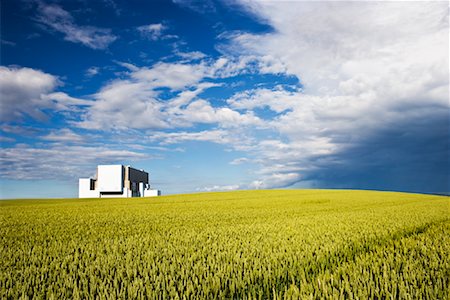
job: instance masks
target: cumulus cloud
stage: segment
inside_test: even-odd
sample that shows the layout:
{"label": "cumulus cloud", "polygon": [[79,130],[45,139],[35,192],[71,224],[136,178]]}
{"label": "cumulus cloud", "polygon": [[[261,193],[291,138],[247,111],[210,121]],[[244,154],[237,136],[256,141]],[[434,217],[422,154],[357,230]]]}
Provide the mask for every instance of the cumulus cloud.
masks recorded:
{"label": "cumulus cloud", "polygon": [[[147,87],[145,83],[128,80],[117,80],[104,87],[97,93],[93,96],[97,99],[88,112],[83,117],[83,121],[74,123],[78,126],[87,129],[101,129],[105,130],[110,129],[147,128],[164,128],[168,126],[166,121],[162,118],[159,112],[162,106],[155,98],[157,93]],[[133,99],[132,103],[129,99]]]}
{"label": "cumulus cloud", "polygon": [[186,121],[190,123],[199,123],[212,124],[216,123],[223,127],[232,127],[254,125],[262,124],[261,120],[251,112],[249,112],[242,114],[227,107],[214,108],[208,101],[202,100],[197,100],[192,102],[184,109],[178,109],[179,117],[182,121]]}
{"label": "cumulus cloud", "polygon": [[240,53],[236,55],[224,53],[226,54],[220,57],[215,61],[214,66],[215,75],[220,78],[226,78],[244,74],[280,74],[285,73],[286,69],[282,62],[280,60],[276,59],[270,55],[251,55],[247,53]]}
{"label": "cumulus cloud", "polygon": [[45,109],[52,109],[56,111],[64,111],[71,110],[77,106],[89,106],[91,102],[84,100],[71,97],[64,93],[54,91],[60,82],[56,76],[37,70],[29,68],[9,67],[0,66],[0,97],[1,99],[0,120],[4,122],[15,121],[19,120],[26,116],[29,116],[37,120],[45,120],[48,116],[42,111]]}
{"label": "cumulus cloud", "polygon": [[170,63],[160,62],[150,68],[144,67],[137,69],[130,74],[130,77],[138,81],[145,83],[154,88],[165,87],[175,90],[179,90],[193,85],[209,75],[209,69],[207,65],[202,62],[194,64]]}
{"label": "cumulus cloud", "polygon": [[[213,106],[208,100],[198,97],[202,92],[212,87],[220,86],[221,84],[208,81],[217,78],[221,78],[222,74],[217,61],[209,62],[203,60],[197,63],[181,63],[177,62],[171,63],[160,62],[150,67],[139,67],[126,63],[119,63],[129,71],[124,79],[118,79],[107,84],[93,96],[96,100],[83,116],[81,122],[75,122],[76,126],[88,129],[163,129],[189,127],[200,123],[217,125],[221,127],[229,127],[262,125],[261,120],[251,111],[241,113],[226,106],[218,107]],[[168,89],[172,95],[169,99],[162,99],[162,89]],[[132,104],[129,99],[133,99]]]}
{"label": "cumulus cloud", "polygon": [[[56,77],[38,70],[27,68],[10,68],[1,66],[0,68],[1,106],[0,115],[2,121],[9,121],[21,118],[25,114],[29,115],[37,119],[44,119],[45,115],[39,109],[41,102],[41,95],[47,94],[53,90],[57,85],[58,81]],[[44,103],[44,107],[48,105],[48,103]]]}
{"label": "cumulus cloud", "polygon": [[37,21],[53,30],[64,34],[64,39],[71,42],[84,44],[83,45],[93,49],[105,49],[113,42],[118,38],[111,33],[111,29],[100,28],[93,26],[81,26],[76,24],[72,15],[60,6],[55,4],[49,4],[39,3],[38,8]]}
{"label": "cumulus cloud", "polygon": [[[367,77],[369,82],[379,78],[393,79],[407,69],[421,69],[425,67],[430,70],[441,65],[447,49],[444,37],[447,27],[448,17],[443,2],[415,3],[411,4],[387,2],[381,3],[359,2],[346,3],[338,2],[329,2],[325,3],[311,2],[296,3],[254,2],[244,2],[244,7],[274,27],[274,32],[261,35],[255,35],[246,33],[238,34],[233,37],[235,51],[246,51],[251,54],[270,55],[278,58],[285,63],[288,73],[296,75],[304,83],[306,91],[311,93],[331,94],[339,92],[339,84],[349,79],[355,79],[355,75]],[[390,84],[396,91],[401,89],[397,80]],[[417,68],[413,62],[418,63]],[[439,55],[428,55],[434,53]]]}
{"label": "cumulus cloud", "polygon": [[[255,55],[277,57],[285,68],[287,74],[294,74],[302,84],[302,90],[287,90],[283,88],[250,90],[237,94],[227,101],[233,109],[248,110],[267,107],[278,115],[268,123],[281,135],[278,142],[261,141],[258,147],[262,179],[254,182],[255,187],[280,187],[305,180],[313,180],[324,186],[360,186],[362,174],[375,174],[381,184],[377,188],[391,188],[412,190],[414,181],[421,190],[434,191],[448,190],[448,174],[441,170],[449,167],[448,148],[448,106],[449,93],[448,54],[448,6],[441,2],[381,2],[295,2],[284,3],[243,1],[242,6],[261,20],[271,25],[274,31],[263,34],[237,33],[231,36],[231,41],[226,50],[239,55]],[[387,179],[394,177],[379,170],[384,168],[389,173],[410,180],[392,180],[390,185]],[[433,184],[430,178],[435,171],[440,174],[439,184]],[[423,148],[425,141],[432,141],[429,151],[415,152]],[[398,140],[410,146],[402,148]],[[423,130],[417,130],[417,124],[422,124]],[[434,121],[423,122],[424,117]],[[364,159],[354,153],[364,154]],[[372,186],[367,179],[367,189]],[[422,153],[422,162],[417,156]],[[440,167],[437,160],[445,167]]]}
{"label": "cumulus cloud", "polygon": [[251,90],[246,90],[235,94],[226,101],[233,108],[243,110],[253,110],[256,108],[268,108],[274,112],[278,113],[282,113],[295,107],[300,105],[301,101],[300,98],[304,95],[297,89],[290,91],[281,86],[278,86],[272,89],[262,88]]}

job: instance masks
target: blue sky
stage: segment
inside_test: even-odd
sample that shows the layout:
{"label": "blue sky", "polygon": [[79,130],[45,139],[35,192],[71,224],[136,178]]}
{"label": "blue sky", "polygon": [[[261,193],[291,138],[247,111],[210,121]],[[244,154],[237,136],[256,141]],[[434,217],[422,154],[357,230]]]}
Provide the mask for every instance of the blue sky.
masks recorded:
{"label": "blue sky", "polygon": [[390,2],[240,1],[121,1],[115,0],[81,1],[18,1],[2,0],[1,15],[0,117],[1,131],[0,198],[40,197],[76,197],[78,178],[92,176],[98,164],[129,164],[150,172],[151,185],[166,194],[204,191],[273,188],[351,188],[449,193],[449,36],[448,2]]}

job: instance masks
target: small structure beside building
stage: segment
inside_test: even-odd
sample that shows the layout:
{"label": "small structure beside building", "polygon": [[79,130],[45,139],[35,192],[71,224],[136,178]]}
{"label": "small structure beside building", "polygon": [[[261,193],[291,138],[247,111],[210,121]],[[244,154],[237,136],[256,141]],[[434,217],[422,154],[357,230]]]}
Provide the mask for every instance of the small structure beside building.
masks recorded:
{"label": "small structure beside building", "polygon": [[114,197],[143,197],[158,196],[161,194],[159,190],[151,189],[149,183],[149,178],[148,173],[143,170],[138,170],[129,166],[117,165],[98,165],[95,178],[79,178],[79,198],[96,198],[103,197],[107,198]]}

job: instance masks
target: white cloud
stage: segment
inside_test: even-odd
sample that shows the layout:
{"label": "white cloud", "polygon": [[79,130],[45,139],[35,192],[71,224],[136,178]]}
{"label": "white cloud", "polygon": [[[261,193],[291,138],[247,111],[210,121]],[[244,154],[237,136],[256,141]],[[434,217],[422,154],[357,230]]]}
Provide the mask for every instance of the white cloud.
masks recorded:
{"label": "white cloud", "polygon": [[279,74],[284,73],[286,69],[282,62],[269,55],[263,55],[265,56],[244,54],[240,53],[236,55],[230,54],[225,51],[225,55],[217,59],[213,65],[213,69],[212,71],[215,77],[222,78],[226,78],[244,74]]}
{"label": "white cloud", "polygon": [[113,42],[118,38],[111,33],[111,29],[100,28],[92,26],[81,26],[76,24],[72,15],[61,7],[55,4],[49,4],[39,3],[37,20],[41,23],[54,30],[64,34],[64,39],[71,42],[84,44],[83,45],[93,49],[105,49]]}
{"label": "white cloud", "polygon": [[143,67],[138,69],[130,74],[131,78],[146,83],[151,87],[155,88],[162,87],[167,87],[174,90],[179,90],[193,85],[197,83],[208,75],[209,69],[203,62],[196,64],[166,63],[162,62],[156,64],[150,68]]}
{"label": "white cloud", "polygon": [[254,189],[262,189],[281,188],[289,186],[299,181],[301,178],[300,174],[296,172],[292,173],[288,173],[284,172],[285,173],[273,173],[268,176],[263,177],[261,180],[256,180],[252,182],[249,186],[249,188]]}
{"label": "white cloud", "polygon": [[21,120],[26,115],[38,120],[45,120],[47,117],[43,110],[46,109],[52,109],[56,111],[64,111],[73,110],[75,106],[89,106],[92,102],[71,97],[64,93],[54,91],[60,83],[57,77],[47,73],[29,68],[8,67],[0,66],[0,97],[1,99],[0,120],[5,122]]}
{"label": "white cloud", "polygon": [[169,28],[161,23],[157,23],[155,24],[150,24],[137,27],[137,29],[141,34],[143,36],[151,40],[156,41],[162,39],[178,38],[177,37],[176,35],[170,35],[162,34]]}
{"label": "white cloud", "polygon": [[117,80],[104,87],[95,95],[96,101],[84,116],[82,121],[76,123],[77,126],[88,129],[101,129],[106,130],[110,129],[145,128],[165,128],[169,126],[160,113],[162,106],[155,98],[158,94],[143,82],[127,80]]}
{"label": "white cloud", "polygon": [[222,127],[234,127],[263,124],[258,117],[254,116],[252,112],[249,112],[242,114],[227,107],[214,108],[208,101],[202,100],[197,100],[192,102],[184,109],[179,109],[178,112],[180,113],[179,118],[190,123],[203,123],[218,124]]}
{"label": "white cloud", "polygon": [[33,136],[40,133],[42,129],[31,126],[22,126],[16,125],[2,124],[1,130],[6,133],[14,135],[18,135],[27,137],[32,136]]}
{"label": "white cloud", "polygon": [[206,55],[203,53],[199,51],[185,52],[176,51],[175,54],[183,59],[187,62],[191,61],[200,60],[206,58]]}
{"label": "white cloud", "polygon": [[239,143],[243,145],[249,142],[240,135],[234,134],[228,130],[216,129],[214,130],[208,130],[197,132],[155,132],[149,135],[149,140],[153,142],[155,141],[159,141],[163,144],[175,144],[184,142],[189,141],[197,141],[210,142],[227,145],[233,146]]}
{"label": "white cloud", "polygon": [[[448,46],[444,37],[448,29],[448,15],[445,3],[440,2],[430,3],[383,3],[357,2],[348,3],[336,2],[319,3],[315,2],[292,3],[256,2],[246,2],[245,7],[274,26],[274,32],[263,35],[241,34],[234,37],[234,45],[240,45],[239,49],[251,54],[269,55],[279,58],[286,66],[288,73],[296,75],[304,84],[306,93],[323,94],[339,93],[339,84],[345,80],[352,79],[357,75],[367,77],[371,81],[378,78],[387,79],[395,79],[398,75],[411,70],[414,76],[418,76],[414,69],[426,69],[431,71],[434,67],[438,68],[446,59]],[[398,79],[387,86],[397,87]],[[350,27],[347,20],[352,20]]]}
{"label": "white cloud", "polygon": [[[380,136],[382,131],[396,126],[405,126],[419,122],[423,116],[442,116],[449,106],[448,41],[448,5],[442,2],[395,3],[387,2],[255,2],[242,1],[242,5],[260,19],[273,26],[273,33],[251,34],[239,32],[229,35],[231,42],[222,49],[239,56],[277,57],[286,74],[294,74],[303,84],[302,90],[287,90],[282,87],[271,89],[257,89],[236,94],[227,101],[231,108],[242,110],[250,110],[267,107],[278,114],[269,124],[270,128],[278,130],[280,141],[262,141],[252,148],[261,163],[260,172],[262,179],[254,182],[253,187],[282,187],[304,179],[302,174],[309,174],[320,167],[323,172],[323,159],[336,164],[346,150],[362,146],[368,136]],[[401,131],[408,132],[408,127],[402,127]]]}
{"label": "white cloud", "polygon": [[239,185],[213,185],[215,186],[210,186],[199,188],[197,188],[197,191],[207,192],[224,191],[228,191],[241,189]]}
{"label": "white cloud", "polygon": [[98,74],[99,74],[100,69],[98,68],[100,67],[96,67],[95,66],[88,68],[85,73],[86,76],[88,77],[92,77]]}
{"label": "white cloud", "polygon": [[58,110],[56,111],[73,110],[74,105],[75,106],[89,106],[93,105],[93,101],[89,100],[81,99],[73,97],[70,96],[65,93],[61,92],[54,92],[48,94],[42,95],[42,100],[52,102],[53,104],[53,109]]}
{"label": "white cloud", "polygon": [[238,158],[231,161],[230,164],[233,165],[239,165],[245,163],[249,161],[249,159],[245,157],[241,157],[243,158]]}
{"label": "white cloud", "polygon": [[58,85],[58,80],[55,76],[36,70],[28,68],[11,68],[0,66],[0,84],[1,88],[0,92],[2,101],[0,113],[2,121],[9,121],[19,119],[25,114],[29,115],[37,119],[45,119],[45,114],[38,109],[47,106],[50,104],[41,102],[41,96],[50,92]]}
{"label": "white cloud", "polygon": [[39,147],[34,147],[26,145],[20,145],[10,148],[3,148],[0,158],[0,177],[12,179],[61,179],[65,178],[76,179],[82,176],[90,176],[92,171],[92,167],[99,164],[118,163],[133,161],[148,158],[148,155],[134,151],[113,149],[106,146],[74,146],[55,144]]}
{"label": "white cloud", "polygon": [[198,95],[204,91],[209,88],[221,86],[221,84],[214,83],[210,82],[203,82],[196,85],[195,89],[193,89],[185,90],[181,92],[175,97],[171,99],[170,100],[170,106],[176,108],[187,105],[188,104],[197,97],[198,97]]}
{"label": "white cloud", "polygon": [[[264,127],[264,123],[250,110],[242,113],[226,105],[218,107],[213,105],[207,100],[199,97],[201,93],[210,88],[223,85],[216,82],[209,82],[242,74],[259,72],[262,66],[256,57],[244,56],[235,58],[229,57],[220,57],[216,60],[208,59],[203,53],[195,52],[184,54],[177,52],[179,56],[186,58],[180,62],[159,62],[150,67],[140,67],[124,62],[116,62],[127,70],[123,78],[112,81],[103,86],[94,96],[95,102],[82,117],[81,121],[72,123],[81,128],[106,130],[113,129],[125,130],[130,129],[149,129],[188,128],[200,123],[216,125],[222,128],[244,126],[259,126]],[[171,94],[170,98],[161,99],[162,89],[169,89]],[[160,25],[154,28],[164,29]]]}
{"label": "white cloud", "polygon": [[137,28],[139,32],[140,32],[146,36],[153,40],[156,40],[160,38],[162,33],[167,27],[160,23],[156,23],[158,24],[152,24],[140,26]]}
{"label": "white cloud", "polygon": [[86,139],[81,135],[77,134],[70,129],[66,128],[58,130],[54,131],[53,131],[46,135],[41,137],[41,139],[52,142],[62,142],[66,143],[68,142],[75,143],[79,143],[84,141]]}
{"label": "white cloud", "polygon": [[17,141],[13,138],[8,137],[1,135],[0,136],[0,143],[14,142]]}
{"label": "white cloud", "polygon": [[243,91],[232,96],[227,102],[232,108],[241,109],[252,110],[256,108],[264,108],[266,107],[277,113],[281,113],[291,109],[300,105],[302,96],[301,91],[296,90],[294,91],[289,91],[280,86],[273,89],[265,89],[263,88]]}
{"label": "white cloud", "polygon": [[[199,98],[200,93],[208,89],[222,84],[206,81],[223,76],[218,74],[219,67],[217,62],[200,61],[194,64],[181,63],[177,62],[171,63],[160,62],[150,67],[138,67],[128,63],[118,63],[129,70],[126,74],[126,78],[113,81],[105,85],[99,92],[94,95],[95,102],[82,117],[82,121],[73,123],[77,126],[88,129],[100,129],[107,130],[112,128],[121,130],[132,129],[156,129],[190,127],[200,123],[217,125],[224,128],[229,127],[262,125],[261,120],[251,112],[240,113],[226,106],[214,107],[209,101]],[[161,88],[168,88],[173,95],[170,99],[160,100]],[[239,68],[235,68],[236,73]]]}

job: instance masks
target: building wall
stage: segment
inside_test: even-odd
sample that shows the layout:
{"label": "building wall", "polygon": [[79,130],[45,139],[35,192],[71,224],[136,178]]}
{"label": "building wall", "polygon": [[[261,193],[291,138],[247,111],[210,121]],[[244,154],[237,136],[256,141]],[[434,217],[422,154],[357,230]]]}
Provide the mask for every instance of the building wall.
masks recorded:
{"label": "building wall", "polygon": [[98,190],[101,192],[111,192],[122,193],[124,185],[124,169],[122,165],[98,165]]}
{"label": "building wall", "polygon": [[143,197],[149,197],[160,196],[161,194],[160,190],[152,189],[147,189],[149,190],[144,190]]}
{"label": "building wall", "polygon": [[94,190],[91,189],[94,182],[95,182],[93,179],[89,178],[80,178],[79,181],[79,198],[97,198],[100,196],[99,191],[94,189]]}
{"label": "building wall", "polygon": [[134,197],[142,197],[144,188],[148,185],[148,173],[142,170],[135,169],[129,166],[125,166],[125,179],[124,186],[129,188],[131,191],[131,196]]}
{"label": "building wall", "polygon": [[124,167],[124,188],[132,189],[131,188],[131,184],[129,180],[129,166],[125,166],[127,167]]}
{"label": "building wall", "polygon": [[138,183],[141,182],[148,184],[148,173],[144,171],[135,169],[131,167],[127,166],[129,167],[126,167],[128,172],[128,177],[124,177],[127,178],[128,178],[129,181]]}
{"label": "building wall", "polygon": [[99,192],[99,197],[102,198],[123,198],[132,197],[132,195],[131,190],[127,189],[128,188],[123,188],[123,192]]}

